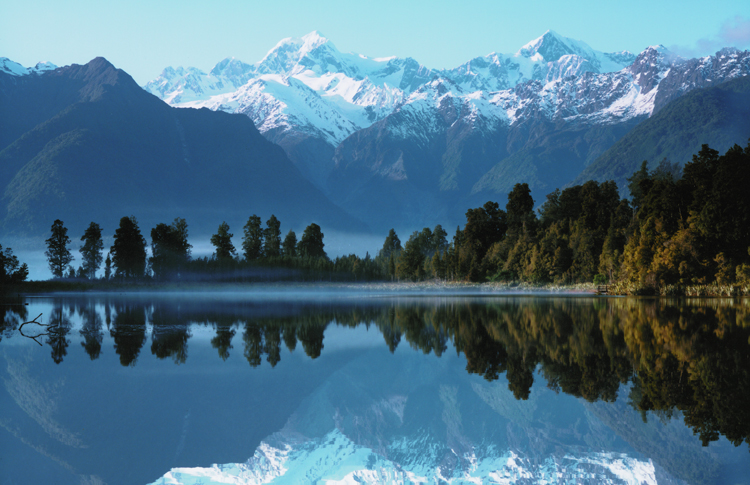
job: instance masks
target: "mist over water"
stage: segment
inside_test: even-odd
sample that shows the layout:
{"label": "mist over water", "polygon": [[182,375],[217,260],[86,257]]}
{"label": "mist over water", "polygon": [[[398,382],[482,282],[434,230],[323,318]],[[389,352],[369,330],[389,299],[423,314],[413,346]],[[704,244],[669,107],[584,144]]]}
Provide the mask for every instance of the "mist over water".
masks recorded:
{"label": "mist over water", "polygon": [[[361,233],[356,234],[323,229],[324,235],[324,248],[329,258],[334,259],[340,256],[355,254],[363,258],[368,251],[373,259],[382,246],[387,234],[379,235]],[[47,280],[53,278],[45,255],[46,247],[44,241],[41,237],[39,240],[33,239],[9,239],[7,244],[3,244],[3,248],[11,247],[21,263],[26,263],[29,268],[29,280]],[[192,246],[192,258],[212,257],[216,248],[209,242],[212,235],[197,235],[189,234],[189,241]],[[71,238],[70,250],[74,258],[72,266],[77,269],[81,263],[81,256],[79,249],[81,245],[80,236],[74,237],[69,234]],[[230,229],[234,235],[232,242],[241,257],[242,245],[242,227]],[[105,258],[113,242],[112,236],[105,230],[103,234],[104,249],[103,256]],[[150,230],[140,229],[147,242],[147,255],[151,256],[150,245]],[[299,240],[305,228],[295,231]],[[104,271],[103,266],[97,273],[97,277],[103,277]],[[282,225],[282,236],[290,229],[284,230]]]}

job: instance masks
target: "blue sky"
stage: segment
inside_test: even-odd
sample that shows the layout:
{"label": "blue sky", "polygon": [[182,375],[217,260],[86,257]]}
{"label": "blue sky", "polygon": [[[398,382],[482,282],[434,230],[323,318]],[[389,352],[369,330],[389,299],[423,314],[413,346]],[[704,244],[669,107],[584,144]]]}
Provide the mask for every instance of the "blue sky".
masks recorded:
{"label": "blue sky", "polygon": [[7,57],[28,67],[42,60],[61,65],[84,63],[99,55],[131,74],[140,85],[155,77],[167,66],[192,66],[207,70],[223,58],[233,56],[248,63],[256,62],[283,37],[298,37],[318,29],[343,52],[355,52],[374,57],[389,56],[412,57],[430,68],[454,67],[474,57],[494,52],[511,53],[550,28],[562,35],[587,42],[593,48],[607,52],[621,50],[639,52],[649,45],[662,44],[684,55],[706,55],[727,44],[750,49],[750,0],[676,1],[637,0],[625,2],[579,1],[575,2],[475,0],[452,1],[394,0],[365,1],[343,0],[207,1],[109,0],[26,0],[22,1],[0,0],[0,57]]}

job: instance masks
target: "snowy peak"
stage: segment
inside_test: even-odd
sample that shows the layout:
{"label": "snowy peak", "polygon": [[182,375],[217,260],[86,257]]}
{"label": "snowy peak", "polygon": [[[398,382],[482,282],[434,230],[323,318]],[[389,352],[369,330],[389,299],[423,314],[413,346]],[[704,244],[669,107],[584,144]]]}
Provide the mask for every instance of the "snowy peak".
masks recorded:
{"label": "snowy peak", "polygon": [[584,42],[561,36],[554,31],[548,30],[545,34],[522,47],[513,57],[518,58],[526,58],[534,62],[553,63],[561,61],[568,62],[571,55],[588,61],[589,67],[584,71],[591,71],[601,73],[618,71],[629,65],[635,60],[636,56],[627,51],[608,53],[597,51]]}
{"label": "snowy peak", "polygon": [[517,57],[525,57],[537,61],[555,62],[563,56],[572,54],[587,58],[594,57],[594,51],[585,43],[561,36],[553,31],[549,30],[540,37],[524,45],[516,54]]}
{"label": "snowy peak", "polygon": [[49,62],[39,62],[34,67],[26,68],[20,64],[4,57],[0,57],[0,71],[14,76],[23,76],[31,74],[40,74],[44,72],[56,69],[59,67]]}
{"label": "snowy peak", "polygon": [[233,57],[228,57],[216,64],[209,74],[216,77],[223,77],[231,79],[241,79],[247,77],[247,78],[235,87],[238,87],[246,82],[251,77],[254,70],[252,66],[241,61]]}
{"label": "snowy peak", "polygon": [[[318,31],[314,31],[300,38],[286,38],[277,43],[256,66],[256,72],[259,74],[288,74],[305,58],[311,55],[322,48],[325,52],[322,57],[330,57],[339,54],[333,43],[323,36]],[[308,66],[315,63],[307,62]]]}

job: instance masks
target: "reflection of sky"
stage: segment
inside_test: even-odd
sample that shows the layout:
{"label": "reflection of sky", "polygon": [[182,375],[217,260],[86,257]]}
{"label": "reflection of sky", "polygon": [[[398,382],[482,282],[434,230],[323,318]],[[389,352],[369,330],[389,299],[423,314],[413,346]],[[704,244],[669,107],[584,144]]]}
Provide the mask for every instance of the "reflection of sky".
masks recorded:
{"label": "reflection of sky", "polygon": [[[644,433],[689,456],[711,461],[717,456],[746,457],[746,447],[732,448],[724,438],[704,449],[680,418],[662,421],[651,415],[647,423],[627,404],[628,389],[621,386],[617,403],[588,403],[567,394],[551,392],[538,372],[527,402],[514,399],[504,374],[492,383],[465,371],[467,360],[450,345],[440,358],[413,348],[404,337],[392,356],[376,326],[342,327],[330,322],[326,328],[321,356],[313,360],[305,354],[300,341],[291,353],[282,342],[280,362],[272,369],[264,356],[259,367],[251,368],[244,355],[243,326],[236,326],[229,358],[224,362],[210,343],[217,333],[213,325],[190,324],[186,361],[178,365],[171,358],[159,359],[151,352],[153,325],[147,324],[146,338],[133,367],[122,367],[111,334],[102,326],[102,353],[92,362],[82,347],[80,315],[73,314],[66,356],[59,365],[51,361],[49,344],[42,347],[17,335],[0,341],[0,456],[4,456],[3,475],[20,483],[78,483],[82,474],[100,476],[105,482],[148,483],[175,467],[205,467],[215,463],[244,463],[265,439],[286,439],[274,434],[283,429],[317,439],[332,430],[333,416],[339,412],[344,443],[367,450],[380,440],[422,453],[411,441],[419,428],[427,431],[429,439],[441,439],[431,449],[440,457],[441,447],[478,446],[484,438],[499,446],[513,448],[519,467],[556,459],[556,446],[575,458],[583,451],[606,450],[639,458],[636,433]],[[41,313],[46,324],[58,301],[69,316],[68,303],[85,304],[86,298],[30,298],[29,319]],[[373,416],[388,416],[387,409],[396,409],[404,424],[392,429],[393,420],[372,422]],[[140,294],[134,301],[160,301],[152,295]],[[186,302],[199,299],[193,294],[169,299]],[[305,419],[292,425],[288,419],[296,413]],[[217,305],[226,304],[227,296],[214,295]],[[104,324],[104,305],[95,305]],[[420,469],[427,474],[431,466],[428,462]],[[309,461],[301,460],[299,467],[311,466]],[[425,298],[405,301],[438,302]],[[330,311],[335,305],[323,306],[322,311]],[[116,302],[117,295],[102,296]],[[289,299],[276,305],[289,307]],[[483,466],[500,466],[489,460]]]}

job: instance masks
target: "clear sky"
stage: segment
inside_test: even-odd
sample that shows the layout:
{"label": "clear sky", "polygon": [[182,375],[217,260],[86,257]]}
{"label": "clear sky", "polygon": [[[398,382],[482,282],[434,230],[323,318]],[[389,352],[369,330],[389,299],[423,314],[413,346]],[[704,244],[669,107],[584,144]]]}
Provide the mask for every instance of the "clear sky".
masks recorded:
{"label": "clear sky", "polygon": [[82,64],[99,55],[131,74],[140,85],[156,77],[165,66],[194,66],[208,71],[221,59],[232,56],[250,64],[258,61],[283,37],[299,37],[316,29],[331,40],[339,50],[377,57],[391,56],[410,57],[431,68],[454,67],[472,58],[493,52],[512,53],[550,28],[566,37],[586,41],[592,48],[607,52],[623,50],[639,52],[649,45],[661,44],[686,56],[707,55],[726,45],[750,49],[750,0],[679,1],[633,0],[625,2],[594,1],[422,0],[219,0],[209,1],[133,0],[0,0],[0,57],[7,57],[28,67],[44,60],[59,65]]}

